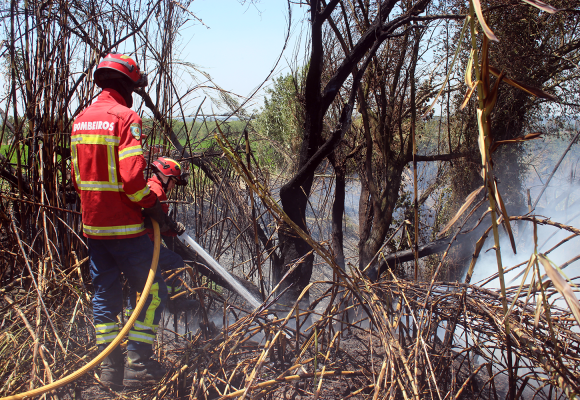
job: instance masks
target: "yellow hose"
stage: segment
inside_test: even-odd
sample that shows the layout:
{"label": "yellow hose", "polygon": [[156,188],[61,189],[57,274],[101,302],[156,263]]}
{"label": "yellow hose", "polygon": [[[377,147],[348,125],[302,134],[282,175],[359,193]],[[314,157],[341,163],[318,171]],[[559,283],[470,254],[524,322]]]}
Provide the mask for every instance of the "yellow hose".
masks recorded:
{"label": "yellow hose", "polygon": [[14,400],[39,396],[45,393],[63,386],[74,381],[101,363],[121,342],[129,332],[143,308],[146,302],[152,285],[154,280],[158,264],[160,249],[160,231],[158,223],[155,220],[151,219],[154,230],[154,249],[151,267],[149,273],[145,286],[134,311],[124,327],[113,341],[93,360],[81,368],[67,376],[52,383],[39,388],[22,393],[2,398],[0,400]]}

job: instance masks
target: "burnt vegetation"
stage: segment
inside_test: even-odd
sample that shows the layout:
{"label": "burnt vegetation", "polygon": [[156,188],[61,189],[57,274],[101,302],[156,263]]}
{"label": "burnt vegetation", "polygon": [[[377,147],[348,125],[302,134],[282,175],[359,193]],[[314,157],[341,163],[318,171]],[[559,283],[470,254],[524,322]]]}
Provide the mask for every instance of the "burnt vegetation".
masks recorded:
{"label": "burnt vegetation", "polygon": [[[579,239],[577,163],[564,161],[577,158],[577,114],[579,110],[580,14],[576,0],[537,1],[309,0],[303,23],[308,43],[307,63],[278,78],[260,115],[251,116],[237,97],[221,90],[209,76],[179,58],[179,30],[190,21],[203,24],[186,2],[11,0],[2,9],[0,64],[4,85],[0,95],[0,398],[47,385],[77,370],[96,356],[87,248],[81,232],[80,203],[70,179],[70,134],[75,116],[99,93],[91,76],[100,59],[112,50],[130,53],[149,76],[150,86],[135,93],[135,109],[142,115],[147,139],[142,142],[148,163],[161,154],[175,157],[192,173],[188,184],[170,198],[175,218],[187,225],[189,234],[254,293],[263,305],[254,311],[192,251],[186,267],[185,285],[205,306],[195,322],[188,317],[164,318],[158,337],[157,356],[170,370],[158,385],[116,393],[101,387],[94,371],[45,395],[53,399],[106,398],[143,399],[283,398],[438,399],[569,399],[580,397],[580,307],[576,277],[573,273],[579,254],[563,249]],[[530,195],[526,173],[544,160],[527,147],[548,137],[547,151],[562,157]],[[472,281],[479,259],[490,255],[497,288]],[[203,116],[200,98],[226,109],[225,116]],[[565,167],[569,186],[557,187],[551,179]],[[504,259],[517,251],[526,260],[520,264]],[[567,259],[557,264],[552,259],[563,253]],[[511,282],[506,273],[521,271]],[[293,21],[297,9],[288,3]]]}

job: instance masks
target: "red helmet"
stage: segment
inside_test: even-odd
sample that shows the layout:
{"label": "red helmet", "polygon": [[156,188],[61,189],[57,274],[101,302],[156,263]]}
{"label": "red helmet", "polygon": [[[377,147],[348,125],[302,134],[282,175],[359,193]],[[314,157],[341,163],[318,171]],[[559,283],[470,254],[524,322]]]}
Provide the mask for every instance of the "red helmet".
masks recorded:
{"label": "red helmet", "polygon": [[160,157],[155,161],[153,163],[153,167],[160,173],[165,176],[176,179],[176,185],[187,185],[187,178],[188,174],[182,172],[180,164],[176,161],[170,158],[164,157]]}
{"label": "red helmet", "polygon": [[94,79],[97,86],[102,87],[101,82],[102,80],[119,78],[119,73],[129,78],[135,87],[143,87],[147,86],[147,75],[141,71],[135,61],[130,57],[123,54],[119,54],[111,52],[100,62],[94,73]]}

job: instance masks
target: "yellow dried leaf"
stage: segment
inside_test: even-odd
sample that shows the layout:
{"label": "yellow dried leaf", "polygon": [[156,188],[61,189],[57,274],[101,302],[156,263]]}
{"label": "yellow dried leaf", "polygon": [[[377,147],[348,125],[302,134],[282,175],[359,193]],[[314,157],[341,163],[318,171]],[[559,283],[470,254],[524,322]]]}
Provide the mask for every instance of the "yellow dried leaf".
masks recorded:
{"label": "yellow dried leaf", "polygon": [[454,216],[437,235],[439,237],[443,236],[449,229],[449,228],[455,224],[455,223],[470,205],[472,204],[476,197],[482,190],[485,186],[482,186],[475,190],[467,196],[464,203]]}
{"label": "yellow dried leaf", "polygon": [[539,0],[522,0],[522,1],[535,7],[543,11],[553,14],[561,10],[559,9],[558,9]]}
{"label": "yellow dried leaf", "polygon": [[481,57],[481,70],[480,74],[481,84],[483,91],[483,98],[484,102],[487,99],[489,91],[489,41],[487,37],[488,36],[484,36],[482,40]]}
{"label": "yellow dried leaf", "polygon": [[485,102],[484,109],[485,107],[485,117],[489,116],[495,105],[498,97],[498,91],[499,85],[501,81],[503,78],[503,72],[502,72],[497,79],[494,85],[494,86],[488,96],[486,97]]}
{"label": "yellow dried leaf", "polygon": [[538,258],[544,267],[546,273],[558,291],[564,298],[579,325],[580,325],[580,303],[572,288],[565,278],[557,271],[545,255],[539,253]]}
{"label": "yellow dried leaf", "polygon": [[472,0],[472,3],[478,19],[481,26],[485,34],[489,39],[498,42],[500,41],[497,38],[486,23],[481,9],[481,5],[479,0]]}
{"label": "yellow dried leaf", "polygon": [[543,308],[543,297],[542,292],[539,292],[538,295],[536,302],[536,311],[534,321],[534,328],[538,329],[539,321]]}
{"label": "yellow dried leaf", "polygon": [[476,85],[473,84],[472,78],[473,60],[475,52],[475,48],[470,51],[470,56],[468,62],[468,64],[466,70],[465,81],[467,86],[471,88],[472,88]]}
{"label": "yellow dried leaf", "polygon": [[499,189],[497,186],[497,182],[494,178],[495,194],[496,200],[499,206],[500,211],[503,218],[503,223],[506,230],[507,231],[514,254],[517,254],[515,241],[511,227],[508,213],[502,198],[500,194]]}
{"label": "yellow dried leaf", "polygon": [[474,85],[468,90],[461,105],[460,110],[462,110],[465,108],[469,101],[471,97],[477,86],[477,84],[481,81],[476,81]]}
{"label": "yellow dried leaf", "polygon": [[479,130],[478,143],[481,156],[482,166],[486,167],[487,163],[487,160],[485,146],[485,134],[483,129],[483,125],[485,122],[483,119],[483,111],[485,110],[477,109],[478,127]]}
{"label": "yellow dried leaf", "polygon": [[521,292],[523,288],[526,284],[526,280],[529,273],[533,265],[533,261],[535,258],[533,254],[532,256],[528,262],[526,267],[524,271],[524,278],[522,279],[515,296],[514,297],[509,310],[505,317],[504,316],[504,320],[508,318],[512,311],[519,298]]}
{"label": "yellow dried leaf", "polygon": [[475,249],[466,276],[465,283],[468,284],[470,283],[476,261],[486,240],[489,233],[489,229],[476,243]]}
{"label": "yellow dried leaf", "polygon": [[[559,101],[559,99],[555,96],[521,82],[513,80],[507,77],[503,77],[503,82],[510,84],[510,85],[526,92],[537,97],[542,98],[553,101]],[[501,72],[496,68],[492,66],[489,66],[489,72],[495,76],[499,77]]]}
{"label": "yellow dried leaf", "polygon": [[505,144],[516,143],[535,139],[540,138],[543,133],[539,132],[535,132],[537,133],[532,133],[524,136],[515,138],[513,139],[498,141],[494,143],[490,150],[490,153],[493,153],[500,146]]}

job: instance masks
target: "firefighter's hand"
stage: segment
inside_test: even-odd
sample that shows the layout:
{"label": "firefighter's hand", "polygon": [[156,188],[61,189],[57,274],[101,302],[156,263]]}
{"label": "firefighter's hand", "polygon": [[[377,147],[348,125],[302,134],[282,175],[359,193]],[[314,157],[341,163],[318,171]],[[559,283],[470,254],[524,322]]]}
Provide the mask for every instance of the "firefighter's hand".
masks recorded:
{"label": "firefighter's hand", "polygon": [[157,198],[155,205],[149,208],[144,208],[142,212],[145,217],[151,218],[158,222],[161,232],[164,232],[170,229],[168,222],[169,218],[165,213],[162,208],[161,204]]}
{"label": "firefighter's hand", "polygon": [[180,235],[184,233],[186,229],[184,225],[180,222],[177,222],[176,227],[179,229],[175,230],[178,235]]}
{"label": "firefighter's hand", "polygon": [[73,191],[68,191],[64,194],[67,204],[75,204],[77,200],[78,196],[76,192],[77,191],[71,190]]}
{"label": "firefighter's hand", "polygon": [[183,234],[184,233],[186,229],[184,225],[180,222],[176,222],[169,218],[170,222],[170,228],[179,235]]}

